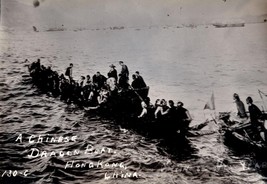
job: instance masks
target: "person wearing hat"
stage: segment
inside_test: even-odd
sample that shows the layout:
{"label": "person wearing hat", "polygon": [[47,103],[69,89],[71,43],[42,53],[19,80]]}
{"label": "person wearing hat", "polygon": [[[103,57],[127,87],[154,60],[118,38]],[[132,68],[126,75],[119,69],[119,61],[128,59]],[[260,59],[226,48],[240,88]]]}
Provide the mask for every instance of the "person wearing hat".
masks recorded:
{"label": "person wearing hat", "polygon": [[180,133],[185,134],[187,132],[189,125],[192,120],[191,116],[188,110],[183,107],[183,102],[179,101],[177,103],[176,113],[177,119],[179,126],[180,129]]}
{"label": "person wearing hat", "polygon": [[110,78],[113,77],[117,82],[118,77],[117,74],[117,70],[115,69],[115,65],[111,64],[110,66],[110,70],[107,75],[109,79]]}

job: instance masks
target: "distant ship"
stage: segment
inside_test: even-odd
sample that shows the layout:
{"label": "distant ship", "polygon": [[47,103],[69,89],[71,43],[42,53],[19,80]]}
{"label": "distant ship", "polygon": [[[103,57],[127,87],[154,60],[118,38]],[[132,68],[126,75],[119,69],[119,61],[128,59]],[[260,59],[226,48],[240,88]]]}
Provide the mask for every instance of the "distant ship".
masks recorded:
{"label": "distant ship", "polygon": [[213,23],[215,24],[211,24],[217,28],[233,27],[244,27],[245,25],[245,23]]}

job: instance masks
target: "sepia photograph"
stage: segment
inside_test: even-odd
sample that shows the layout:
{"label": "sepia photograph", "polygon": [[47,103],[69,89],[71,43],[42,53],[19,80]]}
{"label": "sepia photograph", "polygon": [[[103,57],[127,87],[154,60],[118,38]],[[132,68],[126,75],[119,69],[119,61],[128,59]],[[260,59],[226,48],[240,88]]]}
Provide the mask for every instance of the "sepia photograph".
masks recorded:
{"label": "sepia photograph", "polygon": [[262,184],[267,182],[267,29],[267,0],[61,0],[0,0],[0,184],[165,184],[198,184],[205,183]]}

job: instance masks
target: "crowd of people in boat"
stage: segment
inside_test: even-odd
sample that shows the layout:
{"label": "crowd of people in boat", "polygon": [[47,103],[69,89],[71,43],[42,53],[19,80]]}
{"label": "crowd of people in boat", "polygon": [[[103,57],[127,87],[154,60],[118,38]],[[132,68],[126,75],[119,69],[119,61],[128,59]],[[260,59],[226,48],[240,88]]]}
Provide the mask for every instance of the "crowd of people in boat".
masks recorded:
{"label": "crowd of people in boat", "polygon": [[[123,61],[119,61],[119,65],[121,66],[121,70],[119,74],[118,73],[115,65],[111,64],[110,69],[106,77],[98,71],[92,77],[89,75],[81,76],[79,81],[75,81],[73,78],[73,65],[71,62],[66,69],[65,74],[58,75],[58,72],[52,70],[51,67],[46,67],[40,64],[40,58],[37,61],[32,63],[29,67],[30,74],[35,85],[43,91],[48,92],[55,96],[60,96],[61,99],[68,103],[73,103],[89,109],[96,109],[108,103],[112,97],[117,96],[125,91],[133,91],[138,100],[138,104],[140,110],[137,116],[139,118],[152,118],[156,120],[160,120],[164,119],[172,123],[168,126],[175,130],[186,131],[188,128],[192,118],[188,110],[183,107],[183,102],[179,101],[175,104],[173,100],[166,101],[165,99],[157,99],[152,105],[148,96],[149,94],[139,89],[149,89],[140,73],[137,70],[132,76],[132,81],[129,85],[129,71],[127,65],[125,65]],[[248,112],[247,112],[244,104],[240,99],[239,95],[235,93],[233,97],[236,104],[238,117],[250,121],[254,131],[262,135],[267,133],[263,123],[263,113],[253,102],[252,97],[247,97],[246,102],[248,106]],[[247,114],[247,113],[249,113],[249,118]]]}
{"label": "crowd of people in boat", "polygon": [[51,67],[42,66],[39,58],[37,61],[32,63],[29,67],[30,75],[33,79],[33,83],[37,85],[42,91],[49,92],[56,96],[60,96],[60,98],[68,103],[74,103],[84,107],[89,107],[86,109],[96,109],[107,103],[111,98],[125,91],[130,90],[134,92],[138,98],[140,109],[140,111],[137,116],[139,118],[145,118],[153,116],[152,118],[158,120],[167,119],[174,123],[170,127],[177,130],[186,131],[189,126],[189,124],[192,120],[191,116],[188,110],[184,108],[182,102],[178,101],[176,105],[173,100],[166,101],[165,99],[156,99],[155,104],[151,104],[147,93],[141,90],[150,88],[146,84],[143,78],[137,70],[133,75],[132,73],[132,81],[129,85],[129,71],[127,66],[123,61],[119,61],[119,65],[121,66],[121,70],[118,75],[115,65],[111,64],[109,72],[107,73],[107,77],[100,73],[99,71],[91,77],[91,75],[81,76],[79,81],[75,81],[73,78],[73,65],[71,62],[66,69],[65,74],[58,75],[58,72],[52,70]]}
{"label": "crowd of people in boat", "polygon": [[238,94],[234,93],[233,96],[234,101],[236,105],[237,111],[237,116],[242,119],[246,121],[247,120],[251,123],[251,127],[253,132],[254,132],[262,138],[262,140],[266,141],[267,140],[266,138],[267,132],[264,124],[266,118],[262,111],[253,103],[253,99],[250,96],[246,98],[246,102],[248,106],[248,111],[249,115],[248,117],[247,112],[244,104],[241,100]]}
{"label": "crowd of people in boat", "polygon": [[89,75],[81,76],[79,81],[75,81],[72,74],[73,72],[73,64],[71,63],[67,68],[64,74],[59,75],[58,72],[52,70],[51,67],[46,67],[40,63],[40,59],[36,60],[38,61],[32,63],[29,67],[30,74],[33,79],[34,84],[38,85],[42,90],[51,92],[55,96],[61,95],[61,99],[67,102],[85,105],[89,102],[92,102],[94,98],[98,99],[97,101],[99,105],[103,103],[107,100],[109,93],[114,94],[121,90],[125,90],[130,87],[134,89],[138,89],[147,87],[145,83],[143,78],[137,70],[133,76],[133,81],[131,87],[128,83],[129,79],[129,71],[127,66],[121,60],[119,63],[122,69],[118,76],[114,64],[110,65],[110,70],[107,74],[107,77],[103,75],[98,71],[92,77]]}

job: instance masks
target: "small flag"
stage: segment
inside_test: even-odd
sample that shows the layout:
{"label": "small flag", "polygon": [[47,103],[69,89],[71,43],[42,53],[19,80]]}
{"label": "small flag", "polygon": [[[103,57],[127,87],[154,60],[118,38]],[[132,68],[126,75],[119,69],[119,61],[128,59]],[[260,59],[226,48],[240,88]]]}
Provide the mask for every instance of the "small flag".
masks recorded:
{"label": "small flag", "polygon": [[212,95],[209,101],[205,104],[204,109],[216,110],[215,109],[215,104],[214,95],[212,92]]}

